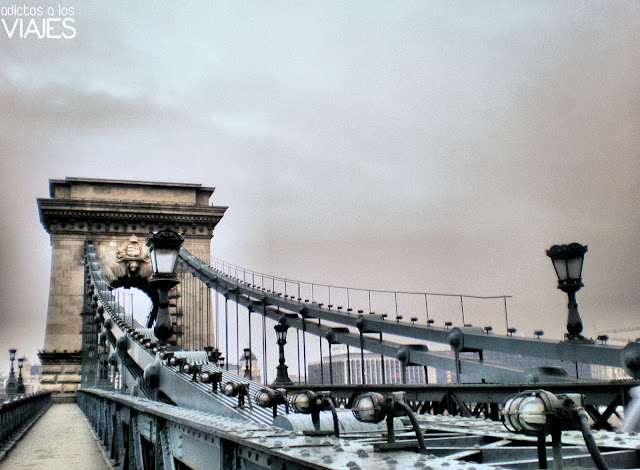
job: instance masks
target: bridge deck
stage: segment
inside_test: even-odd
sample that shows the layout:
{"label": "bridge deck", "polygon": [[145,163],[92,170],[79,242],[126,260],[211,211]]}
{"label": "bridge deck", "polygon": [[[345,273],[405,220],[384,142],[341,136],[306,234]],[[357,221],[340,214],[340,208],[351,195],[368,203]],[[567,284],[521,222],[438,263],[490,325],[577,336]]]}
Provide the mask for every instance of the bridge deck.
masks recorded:
{"label": "bridge deck", "polygon": [[93,437],[90,427],[78,406],[74,404],[54,404],[47,411],[17,444],[0,464],[0,469],[23,469],[36,470],[45,469],[50,470],[59,469],[63,470],[86,469],[105,470],[111,468],[106,462],[103,454],[98,444]]}

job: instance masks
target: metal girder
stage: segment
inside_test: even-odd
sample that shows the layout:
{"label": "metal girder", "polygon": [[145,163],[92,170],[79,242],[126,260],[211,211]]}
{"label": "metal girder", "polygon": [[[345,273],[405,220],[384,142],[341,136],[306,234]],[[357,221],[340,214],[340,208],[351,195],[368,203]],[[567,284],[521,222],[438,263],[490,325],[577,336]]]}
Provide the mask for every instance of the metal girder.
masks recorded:
{"label": "metal girder", "polygon": [[171,440],[168,428],[164,420],[156,418],[157,424],[156,423],[157,428],[156,449],[156,470],[175,470],[175,463],[173,459],[173,454],[171,446]]}
{"label": "metal girder", "polygon": [[[456,365],[456,359],[441,353],[431,352],[426,349],[369,337],[365,334],[321,325],[294,315],[288,315],[285,320],[288,325],[321,337],[331,334],[332,341],[358,347],[362,346],[367,350],[390,357],[397,357],[403,353],[409,365],[418,364],[452,370]],[[177,404],[222,414],[229,416],[251,419],[259,415],[261,411],[246,413],[235,408],[233,401],[226,397],[214,396],[212,401],[211,389],[206,386],[189,380],[173,368],[160,364],[160,391]],[[462,373],[479,375],[490,382],[507,383],[518,383],[523,381],[522,369],[493,364],[478,359],[462,358],[459,363]],[[157,361],[156,357],[138,341],[129,336],[116,322],[109,322],[109,343],[113,345],[123,337],[127,337],[126,350],[122,354],[125,362],[130,361],[140,371]],[[229,294],[231,299],[275,321],[282,320],[283,312],[265,302],[270,301],[261,290],[254,294],[258,299],[245,295],[238,291]],[[89,245],[87,252],[91,273],[99,281],[100,269],[94,249]],[[140,374],[134,375],[130,367],[124,367],[121,376],[130,388],[139,382]],[[104,319],[109,318],[109,297],[101,297],[101,301],[108,306],[103,314]],[[349,318],[350,323],[358,320],[356,316],[331,311],[332,315],[336,314]],[[200,269],[194,273],[200,275],[213,269],[200,263]],[[96,284],[99,295],[108,295],[102,293],[103,281]],[[220,287],[220,283],[210,281],[206,283]],[[369,327],[367,322],[361,329],[368,332]],[[396,322],[383,322],[387,326]],[[235,381],[243,381],[233,375]],[[258,387],[254,383],[252,393]],[[494,401],[487,397],[484,401]],[[260,416],[260,421],[267,418]],[[382,320],[365,320],[381,322]],[[233,283],[232,288],[238,287]],[[472,401],[461,398],[466,402]]]}
{"label": "metal girder", "polygon": [[457,394],[453,393],[452,392],[451,397],[456,404],[459,409],[460,409],[462,416],[469,418],[473,417],[473,415],[471,411],[463,401],[459,398]]}
{"label": "metal girder", "polygon": [[[376,435],[362,435],[354,441],[325,436],[313,437],[305,436],[301,431],[287,431],[269,426],[253,424],[237,420],[163,404],[112,392],[96,390],[80,390],[78,403],[84,412],[89,414],[96,401],[106,401],[123,409],[128,408],[130,416],[144,417],[145,422],[154,423],[155,431],[147,433],[156,450],[158,468],[169,469],[175,468],[174,458],[189,467],[198,470],[208,468],[235,469],[239,468],[254,469],[286,468],[291,469],[380,468],[386,467],[389,459],[403,467],[412,468],[419,462],[426,462],[425,456],[405,451],[393,451],[386,453],[375,453],[369,441]],[[430,458],[429,463],[437,467],[450,465],[450,459]],[[129,454],[126,468],[135,468],[142,459],[137,456],[134,467],[130,461],[133,455]],[[478,463],[475,468],[482,470],[492,468]],[[137,446],[136,454],[143,452],[142,446]]]}
{"label": "metal girder", "polygon": [[[167,421],[165,423],[170,437],[172,454],[176,460],[190,468],[196,469],[203,468],[216,468],[218,463],[222,461],[220,442],[220,438],[207,435],[201,432],[185,432],[187,428],[183,425],[178,424]],[[205,452],[201,451],[204,447],[208,450]]]}
{"label": "metal girder", "polygon": [[608,420],[614,413],[617,407],[620,406],[623,401],[623,397],[619,396],[616,396],[607,407],[605,411],[598,417],[594,424],[594,429],[610,428],[607,430],[612,430],[610,425],[608,425]]}
{"label": "metal girder", "polygon": [[137,414],[134,412],[130,412],[129,437],[129,470],[144,470],[143,452]]}
{"label": "metal girder", "polygon": [[[420,466],[415,454],[391,450],[393,456],[370,453],[372,439],[379,441],[379,436],[356,437],[349,440],[308,440],[300,435],[264,425],[271,422],[271,410],[260,408],[238,408],[233,398],[214,393],[209,385],[201,383],[161,361],[114,321],[104,325],[109,331],[109,343],[118,346],[121,375],[129,389],[140,380],[140,371],[150,365],[159,365],[159,391],[177,403],[177,407],[112,392],[83,390],[77,394],[112,457],[118,457],[122,468],[144,468],[146,456],[154,454],[158,468],[171,469],[179,466],[178,461],[192,468],[204,468],[208,465],[223,468],[311,468],[378,467],[385,459],[404,467]],[[458,360],[444,354],[428,351],[424,345],[410,345],[368,337],[366,333],[377,332],[421,340],[447,343],[460,352],[497,348],[501,340],[513,345],[515,353],[536,356],[519,350],[529,343],[558,343],[484,334],[472,328],[444,329],[386,321],[378,316],[358,316],[322,308],[318,305],[283,299],[277,294],[254,289],[216,272],[183,252],[182,257],[196,276],[234,301],[252,311],[329,341],[363,348],[375,353],[398,358],[404,365],[427,365],[477,375],[503,384],[476,384],[479,388],[450,385],[443,391],[423,385],[418,387],[402,386],[415,409],[418,395],[435,407],[462,412],[466,417],[481,411],[478,405],[473,412],[467,403],[480,403],[492,416],[497,408],[484,404],[503,401],[509,385],[529,390],[533,385],[512,383],[522,381],[522,369],[507,367],[465,357]],[[457,433],[455,444],[442,451],[439,441],[431,440],[434,465],[455,460],[493,459],[505,468],[509,462],[523,462],[522,457],[499,454],[505,451],[492,441],[482,444],[480,449],[465,447],[472,439],[465,439],[480,420],[453,421],[422,416],[421,424],[431,431]],[[535,384],[550,390],[555,386],[564,391],[573,386],[606,400],[608,408],[602,415],[591,414],[603,425],[620,403],[626,403],[628,388],[613,386],[590,390],[589,383],[571,383]],[[608,364],[616,348],[574,343],[559,343],[563,353],[556,351],[555,359],[570,351],[571,359],[606,350],[603,361]],[[615,449],[617,461],[630,460],[640,447],[640,441],[624,445],[601,434],[600,439],[608,448]],[[96,287],[105,309],[103,319],[114,316],[111,295],[101,279],[102,285]],[[485,436],[504,441],[515,437],[504,430],[477,428]],[[587,457],[575,439],[567,457],[583,464]],[[94,252],[88,249],[89,268],[95,280],[101,271]],[[225,379],[248,383],[252,396],[262,386],[225,372]],[[354,332],[348,329],[320,324],[320,320],[356,328]],[[214,366],[204,364],[203,370],[220,370]],[[589,356],[588,363],[602,363]],[[512,352],[508,347],[500,347],[502,352]],[[350,387],[351,399],[357,387]],[[125,439],[124,424],[130,431]],[[622,349],[617,348],[618,364]],[[476,468],[490,468],[479,464]]]}
{"label": "metal girder", "polygon": [[[533,339],[485,333],[481,328],[460,328],[450,329],[402,322],[386,321],[378,315],[356,315],[345,312],[323,308],[319,304],[298,301],[281,297],[278,293],[266,292],[233,279],[209,266],[183,248],[180,252],[180,259],[194,275],[211,287],[222,293],[233,292],[232,299],[236,297],[249,299],[242,304],[247,307],[266,304],[279,309],[296,313],[304,312],[305,317],[318,319],[374,333],[381,333],[416,339],[421,341],[451,344],[454,331],[463,339],[459,349],[480,351],[487,350],[574,362],[605,365],[618,367],[624,364],[624,347],[599,344],[589,344],[580,342]],[[440,368],[451,368],[450,363],[445,366],[445,357],[433,357],[428,365]],[[468,373],[480,370],[482,364],[468,363],[469,370],[461,372]],[[328,333],[328,329],[322,328],[318,331],[306,330],[314,334],[319,332]],[[369,341],[364,348],[368,350],[374,344]],[[349,342],[343,343],[358,347],[359,343]],[[292,322],[291,326],[301,329],[301,325]],[[416,360],[427,359],[416,353]],[[343,341],[349,338],[340,337]],[[497,372],[497,380],[501,374]]]}
{"label": "metal girder", "polygon": [[[134,442],[142,436],[160,453],[158,462],[166,468],[186,466],[195,470],[210,468],[233,469],[262,469],[285,468],[290,469],[385,468],[472,468],[480,470],[495,468],[537,468],[536,446],[537,438],[509,433],[502,424],[481,419],[446,416],[420,415],[416,419],[424,434],[428,455],[420,455],[411,451],[415,437],[405,417],[399,420],[405,427],[396,430],[396,444],[389,445],[379,431],[341,434],[341,438],[305,436],[301,431],[287,431],[271,426],[266,426],[181,408],[117,393],[97,390],[80,390],[78,396],[78,404],[89,417],[93,427],[101,425],[93,419],[97,404],[103,402],[111,408],[119,409],[116,425],[129,422]],[[640,464],[640,438],[634,434],[600,431],[593,436],[610,468],[638,468]],[[565,431],[562,436],[565,461],[581,468],[593,468],[593,463],[579,431]],[[144,445],[134,444],[125,456],[124,468],[142,469]]]}
{"label": "metal girder", "polygon": [[[108,332],[109,343],[115,348],[120,340],[126,349],[118,352],[118,368],[121,374],[121,380],[126,386],[127,391],[131,391],[135,387],[142,388],[145,395],[149,396],[148,391],[144,390],[144,385],[139,383],[141,378],[140,371],[144,370],[147,365],[158,364],[160,373],[159,391],[177,405],[236,418],[266,423],[272,420],[271,411],[261,408],[247,410],[235,408],[237,399],[220,394],[212,394],[210,386],[193,381],[184,374],[179,373],[178,368],[172,367],[161,361],[138,341],[126,332],[116,321],[111,321],[108,327],[105,322],[105,327]],[[103,321],[116,317],[110,291],[103,279],[95,250],[92,244],[87,244],[87,259],[100,302],[105,307],[102,315]],[[253,396],[262,386],[225,371],[222,376],[225,381],[246,382],[250,384],[250,391]],[[106,429],[100,431],[106,434]],[[250,402],[254,399],[251,395]]]}
{"label": "metal girder", "polygon": [[[456,360],[444,354],[432,352],[425,349],[412,348],[408,345],[369,337],[354,333],[340,331],[336,328],[307,321],[300,318],[287,317],[286,322],[289,326],[323,338],[328,334],[332,334],[333,342],[356,347],[362,346],[368,351],[390,357],[396,357],[405,352],[410,365],[426,365],[441,369],[454,369],[456,365]],[[520,382],[523,377],[524,369],[495,364],[484,361],[465,358],[460,360],[461,373],[472,375],[480,375],[487,380],[497,382]],[[277,304],[270,305],[271,300],[267,299],[268,303],[256,304],[256,299],[236,291],[230,295],[232,300],[245,307],[250,308],[258,314],[262,314],[275,321],[279,321],[286,312],[277,309]]]}
{"label": "metal girder", "polygon": [[116,406],[115,418],[116,422],[115,426],[116,434],[116,438],[118,454],[118,462],[120,465],[121,470],[125,469],[124,464],[126,456],[126,451],[124,431],[123,423],[120,411],[118,406]]}

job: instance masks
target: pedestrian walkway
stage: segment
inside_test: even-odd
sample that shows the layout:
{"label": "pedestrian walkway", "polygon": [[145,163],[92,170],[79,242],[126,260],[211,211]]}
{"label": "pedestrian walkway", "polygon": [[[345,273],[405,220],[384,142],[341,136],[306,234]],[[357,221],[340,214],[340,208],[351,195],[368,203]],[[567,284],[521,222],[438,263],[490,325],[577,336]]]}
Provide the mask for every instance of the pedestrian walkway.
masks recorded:
{"label": "pedestrian walkway", "polygon": [[107,464],[98,443],[94,438],[89,426],[78,406],[74,404],[53,404],[23,437],[0,464],[0,469],[5,470],[12,469],[45,470],[106,470],[110,468]]}

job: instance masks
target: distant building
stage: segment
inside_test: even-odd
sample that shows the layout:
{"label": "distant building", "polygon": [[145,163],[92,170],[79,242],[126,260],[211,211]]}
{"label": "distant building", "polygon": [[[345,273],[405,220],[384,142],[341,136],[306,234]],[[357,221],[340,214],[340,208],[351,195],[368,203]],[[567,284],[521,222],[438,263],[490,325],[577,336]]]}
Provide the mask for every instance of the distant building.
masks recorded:
{"label": "distant building", "polygon": [[[258,365],[257,358],[254,353],[251,353],[251,359],[250,363],[251,377],[252,381],[260,383],[262,381],[261,376],[261,371]],[[228,371],[236,375],[244,377],[246,366],[246,362],[241,359],[241,364],[228,364]]]}
{"label": "distant building", "polygon": [[[589,364],[580,364],[558,360],[518,355],[509,354],[493,351],[484,351],[483,355],[483,359],[489,363],[493,363],[521,368],[525,370],[541,367],[559,367],[565,370],[569,376],[583,378],[592,378],[592,366]],[[456,377],[455,370],[443,370],[439,369],[437,372],[437,383],[452,383],[456,382]],[[463,374],[460,377],[460,383],[478,383],[483,380]],[[460,358],[470,357],[477,359],[478,353],[462,353]],[[449,351],[444,351],[445,354],[453,356],[453,352]]]}
{"label": "distant building", "polygon": [[[22,373],[23,381],[25,388],[25,394],[32,394],[38,392],[40,388],[40,365],[32,365],[28,358],[25,357],[23,364]],[[2,374],[0,377],[0,399],[2,400],[6,399],[5,384],[8,378],[8,374]],[[20,370],[15,362],[14,369],[14,373],[16,380],[18,379]]]}
{"label": "distant building", "polygon": [[[425,379],[425,368],[421,366],[408,366],[405,371],[406,377],[403,381],[401,363],[396,359],[389,357],[385,357],[383,370],[383,363],[380,355],[367,352],[364,355],[366,384],[393,384],[456,383],[455,369],[450,370],[427,367],[428,380]],[[521,368],[525,370],[551,366],[564,369],[569,376],[583,378],[597,378],[605,380],[613,380],[625,378],[629,378],[623,369],[600,366],[593,366],[589,364],[576,364],[572,362],[526,356],[508,354],[491,351],[484,351],[483,359],[489,363],[493,363]],[[328,355],[323,357],[322,364],[318,362],[309,363],[307,370],[307,383],[312,384],[331,383],[331,369],[333,373],[333,384],[347,384],[349,371],[353,385],[361,382],[361,357],[358,349],[352,348],[349,355],[350,371],[347,366],[346,346],[334,346],[330,368]],[[462,374],[459,382],[466,383],[481,383],[480,378]],[[478,353],[461,353],[461,359],[467,357],[477,359]],[[453,356],[453,351],[437,351],[438,353]]]}
{"label": "distant building", "polygon": [[[362,383],[362,364],[360,351],[356,349],[347,354],[346,346],[334,346],[330,365],[328,355],[321,361],[309,363],[307,369],[307,384],[331,384]],[[406,367],[404,380],[401,363],[397,359],[385,357],[383,362],[379,354],[364,352],[364,372],[367,384],[422,384],[427,382],[427,376],[432,383],[436,378],[435,369],[430,367],[426,368],[421,366],[410,366]]]}
{"label": "distant building", "polygon": [[[32,365],[28,358],[24,358],[22,373],[23,377],[23,382],[25,386],[25,393],[28,394],[36,393],[40,387],[40,365]],[[16,369],[16,373],[18,372]]]}

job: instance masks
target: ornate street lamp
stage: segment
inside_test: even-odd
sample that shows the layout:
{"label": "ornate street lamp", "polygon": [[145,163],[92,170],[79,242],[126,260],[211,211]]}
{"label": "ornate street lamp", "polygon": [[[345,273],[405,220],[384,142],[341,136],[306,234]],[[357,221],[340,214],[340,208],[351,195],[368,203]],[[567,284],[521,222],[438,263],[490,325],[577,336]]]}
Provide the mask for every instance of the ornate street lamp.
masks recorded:
{"label": "ornate street lamp", "polygon": [[567,339],[572,340],[586,340],[581,334],[583,326],[578,310],[578,306],[576,300],[576,293],[583,285],[581,277],[584,258],[584,254],[588,251],[588,247],[577,243],[572,243],[568,245],[553,245],[546,253],[552,260],[558,279],[558,288],[566,293],[569,299],[568,308],[569,310],[567,322]]}
{"label": "ornate street lamp", "polygon": [[286,343],[287,333],[289,326],[278,322],[274,327],[276,333],[278,348],[279,346],[279,364],[277,367],[277,375],[275,381],[270,385],[274,388],[287,385],[292,385],[293,383],[289,377],[287,372],[288,368],[285,363],[285,358],[284,347]]}
{"label": "ornate street lamp", "polygon": [[19,371],[19,376],[17,382],[16,394],[21,395],[25,394],[25,385],[24,385],[22,373],[23,363],[25,359],[24,357],[21,357],[17,359]]}
{"label": "ornate street lamp", "polygon": [[243,352],[244,352],[245,367],[244,374],[244,378],[251,380],[251,373],[250,364],[251,356],[251,352],[250,348],[244,348]]}
{"label": "ornate street lamp", "polygon": [[14,372],[14,364],[16,349],[9,349],[10,361],[10,373],[8,378],[5,384],[5,391],[8,398],[11,398],[15,396],[17,391],[17,385]]}
{"label": "ornate street lamp", "polygon": [[146,240],[146,244],[149,248],[153,270],[153,274],[149,282],[157,288],[159,294],[158,309],[154,330],[154,334],[159,340],[162,345],[166,344],[173,334],[173,326],[169,314],[169,290],[179,283],[175,270],[179,250],[184,240],[184,236],[170,230],[164,230],[154,233],[149,233]]}

